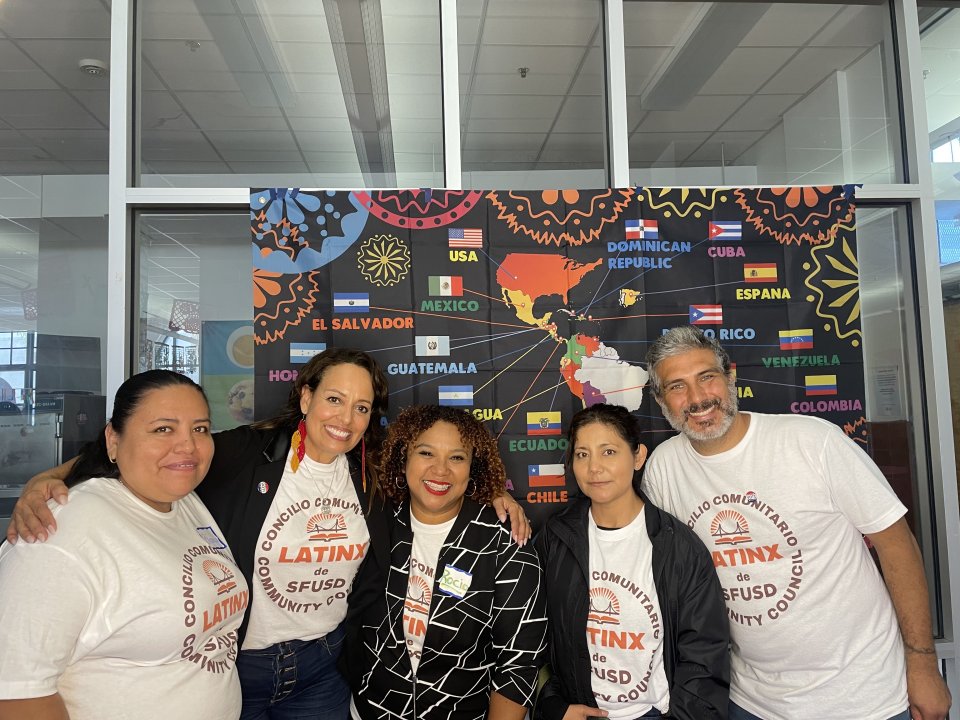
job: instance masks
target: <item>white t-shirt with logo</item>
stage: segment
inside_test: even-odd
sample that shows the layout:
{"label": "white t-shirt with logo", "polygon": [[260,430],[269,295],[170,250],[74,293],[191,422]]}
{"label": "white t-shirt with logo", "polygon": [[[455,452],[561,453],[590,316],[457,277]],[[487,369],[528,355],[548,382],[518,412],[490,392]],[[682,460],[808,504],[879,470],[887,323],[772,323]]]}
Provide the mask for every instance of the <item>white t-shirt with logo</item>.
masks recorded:
{"label": "white t-shirt with logo", "polygon": [[49,503],[59,529],[46,543],[4,545],[0,550],[0,699],[25,699],[60,694],[72,720],[162,720],[199,717],[215,720],[235,720],[240,715],[241,695],[236,669],[237,632],[248,602],[248,589],[210,513],[193,493],[173,503],[170,513],[159,512],[135,497],[118,480],[95,477],[72,489],[68,505]]}
{"label": "white t-shirt with logo", "polygon": [[876,533],[893,525],[906,511],[877,467],[838,427],[814,417],[749,413],[749,429],[736,447],[714,456],[700,456],[682,434],[656,448],[645,470],[644,486],[651,500],[687,523],[711,551],[725,597],[732,635],[731,700],[767,720],[815,720],[827,712],[831,717],[886,720],[907,708],[904,656],[898,623],[886,587],[860,534]]}
{"label": "white t-shirt with logo", "polygon": [[327,465],[304,457],[295,473],[290,470],[289,456],[276,494],[262,526],[256,550],[250,621],[243,645],[244,650],[258,649],[293,639],[308,640],[322,637],[336,628],[346,616],[347,596],[369,543],[369,532],[345,456],[340,455]]}
{"label": "white t-shirt with logo", "polygon": [[413,537],[406,599],[404,603],[403,624],[407,647],[414,673],[417,671],[427,628],[435,581],[436,568],[443,544],[457,517],[443,523],[430,525],[420,522],[411,514],[410,518]]}
{"label": "white t-shirt with logo", "polygon": [[652,546],[646,528],[644,513],[642,510],[631,523],[622,528],[607,530],[598,528],[591,511],[588,524],[590,597],[586,631],[592,671],[591,684],[597,704],[614,719],[639,717],[654,707],[666,714],[669,707],[669,689],[663,665],[663,630],[659,603],[652,570]]}

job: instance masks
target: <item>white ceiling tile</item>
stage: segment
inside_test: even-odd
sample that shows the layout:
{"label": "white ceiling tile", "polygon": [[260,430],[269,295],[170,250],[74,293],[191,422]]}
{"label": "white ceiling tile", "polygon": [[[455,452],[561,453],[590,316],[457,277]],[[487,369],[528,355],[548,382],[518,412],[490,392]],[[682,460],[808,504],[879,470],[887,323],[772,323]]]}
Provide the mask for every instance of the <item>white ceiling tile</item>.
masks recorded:
{"label": "white ceiling tile", "polygon": [[80,70],[80,59],[96,59],[108,65],[110,52],[109,41],[90,39],[80,40],[64,39],[20,40],[20,47],[40,64],[46,72],[66,89],[109,90],[109,75],[93,76]]}
{"label": "white ceiling tile", "polygon": [[259,162],[241,162],[230,162],[231,169],[237,173],[261,174],[268,173],[276,173],[281,175],[287,175],[290,173],[301,173],[309,171],[303,162],[293,163]]}
{"label": "white ceiling tile", "polygon": [[700,90],[701,94],[751,94],[757,92],[786,62],[795,51],[791,48],[741,48],[735,48]]}
{"label": "white ceiling tile", "polygon": [[489,0],[487,13],[489,17],[547,17],[583,20],[599,18],[601,10],[600,0],[524,0],[520,2],[513,0]]}
{"label": "white ceiling tile", "polygon": [[424,118],[422,119],[398,117],[396,118],[391,118],[391,126],[394,132],[428,132],[439,136],[443,131],[441,118]]}
{"label": "white ceiling tile", "polygon": [[805,45],[840,12],[842,6],[830,4],[809,4],[780,2],[771,4],[767,11],[741,41],[741,47],[800,47]]}
{"label": "white ceiling tile", "polygon": [[462,144],[464,150],[520,152],[527,151],[538,151],[545,141],[547,136],[545,132],[533,133],[490,133],[468,132],[463,139]]}
{"label": "white ceiling tile", "polygon": [[723,163],[730,164],[757,142],[764,136],[764,132],[720,132],[714,134],[704,143],[699,146],[692,154],[685,158],[686,164],[695,163],[706,165],[713,165]]}
{"label": "white ceiling tile", "polygon": [[507,133],[511,132],[526,133],[535,133],[543,130],[549,126],[549,122],[545,122],[544,118],[508,118],[496,116],[490,117],[479,117],[471,119],[468,127],[471,132],[488,133]]}
{"label": "white ceiling tile", "polygon": [[[342,89],[339,76],[335,73],[319,73],[296,72],[282,75],[289,84],[294,93],[341,93]],[[271,73],[271,78],[276,77]]]}
{"label": "white ceiling tile", "polygon": [[570,96],[563,105],[557,118],[554,131],[559,133],[576,132],[602,132],[605,121],[605,108],[603,103],[599,98],[580,96],[576,97]]}
{"label": "white ceiling tile", "polygon": [[684,109],[672,111],[649,111],[638,129],[642,132],[659,132],[672,131],[683,132],[710,131],[718,129],[749,96],[727,95],[716,96],[699,96],[690,101]]}
{"label": "white ceiling tile", "polygon": [[411,44],[401,45],[393,44],[384,47],[385,56],[388,73],[405,72],[411,72],[423,75],[433,75],[437,78],[438,88],[440,73],[440,54],[439,45],[425,44]]}
{"label": "white ceiling tile", "polygon": [[693,2],[625,2],[623,8],[625,43],[626,47],[649,46],[673,47],[703,9],[705,3]]}
{"label": "white ceiling tile", "polygon": [[[388,79],[388,88],[391,96],[398,95],[416,96],[421,94],[439,107],[439,101],[433,98],[439,98],[442,88],[437,76],[405,73],[390,73]],[[340,91],[338,86],[336,91]]]}
{"label": "white ceiling tile", "polygon": [[190,130],[197,127],[182,107],[178,104],[173,96],[166,92],[146,92],[141,95],[140,110],[140,127],[145,132],[162,129],[166,131],[179,130]]}
{"label": "white ceiling tile", "polygon": [[93,129],[100,127],[100,123],[75,100],[65,93],[57,91],[5,91],[3,97],[4,102],[0,106],[0,118],[15,128],[47,129],[52,128]]}
{"label": "white ceiling tile", "polygon": [[81,160],[87,160],[106,161],[108,154],[108,133],[106,129],[100,130],[66,130],[46,131],[24,130],[24,135],[30,139],[36,146],[44,149],[53,157],[65,162]]}
{"label": "white ceiling tile", "polygon": [[295,103],[284,108],[285,114],[292,120],[296,118],[346,118],[347,114],[345,102],[342,93],[298,93],[295,97]]}
{"label": "white ceiling tile", "polygon": [[110,19],[108,11],[99,0],[4,0],[0,5],[0,27],[7,36],[14,38],[110,38]]}
{"label": "white ceiling tile", "polygon": [[754,95],[721,127],[725,131],[766,131],[780,122],[784,113],[802,98],[798,95]]}
{"label": "white ceiling tile", "polygon": [[165,79],[170,89],[175,92],[188,91],[240,92],[241,88],[238,78],[249,78],[253,76],[260,78],[265,76],[261,73],[235,73],[227,71],[201,71],[199,72],[169,72],[165,74]]}
{"label": "white ceiling tile", "polygon": [[36,71],[40,69],[39,65],[19,48],[17,44],[10,40],[0,40],[0,71],[5,72],[13,72]]}
{"label": "white ceiling tile", "polygon": [[[192,51],[186,47],[181,40],[145,40],[142,44],[144,58],[162,79],[169,84],[176,81],[177,74],[199,72],[227,72],[231,70],[227,65],[218,47],[211,41],[200,42],[200,47]],[[260,67],[249,67],[247,68],[232,68],[251,71],[258,71]],[[166,79],[168,74],[172,76],[170,80]]]}
{"label": "white ceiling tile", "polygon": [[[457,40],[461,50],[467,48],[471,50],[477,45],[480,28],[480,21],[479,17],[466,15],[462,12],[458,12],[457,29]],[[465,69],[461,64],[460,71]]]}
{"label": "white ceiling tile", "polygon": [[319,70],[332,73],[336,71],[336,61],[330,41],[320,42],[281,42],[276,44],[276,50],[282,67],[285,73],[312,72]]}
{"label": "white ceiling tile", "polygon": [[509,74],[517,71],[518,67],[529,67],[532,73],[547,72],[572,77],[584,54],[584,48],[572,47],[498,46],[484,45],[481,49],[476,71],[482,74]]}
{"label": "white ceiling tile", "polygon": [[305,132],[348,131],[351,129],[350,123],[344,112],[341,116],[321,117],[315,117],[307,115],[302,117],[292,116],[288,117],[289,125],[296,133]]}
{"label": "white ceiling tile", "polygon": [[0,91],[9,90],[52,90],[59,89],[57,83],[39,68],[34,70],[0,70]]}
{"label": "white ceiling tile", "polygon": [[626,73],[627,95],[639,95],[647,86],[660,66],[666,59],[669,49],[664,47],[629,47],[625,49],[626,65]]}
{"label": "white ceiling tile", "polygon": [[274,18],[270,16],[246,15],[244,19],[244,24],[249,27],[258,28],[266,32],[267,39],[274,43],[285,42],[315,42],[319,41],[331,42],[326,18],[322,16],[310,15],[305,15],[293,17],[285,16]]}
{"label": "white ceiling tile", "polygon": [[555,96],[533,96],[491,95],[475,101],[471,105],[470,128],[475,129],[472,124],[475,120],[487,118],[496,118],[508,121],[514,118],[538,118],[552,120],[556,115],[562,98]]}
{"label": "white ceiling tile", "polygon": [[835,71],[844,69],[864,51],[860,48],[836,47],[838,48],[827,48],[804,49],[784,68],[777,73],[764,88],[764,93],[799,94],[807,94]]}
{"label": "white ceiling tile", "polygon": [[570,76],[546,73],[529,74],[523,79],[517,71],[509,74],[484,74],[476,75],[473,88],[473,94],[475,98],[487,95],[564,95],[568,90],[571,80]]}
{"label": "white ceiling tile", "polygon": [[[382,19],[384,40],[385,45],[418,43],[422,44],[432,44],[439,47],[440,39],[440,30],[439,5],[434,5],[433,10],[430,14],[420,15],[406,15],[388,14],[386,5],[380,5],[384,10]],[[390,8],[401,7],[395,5]]]}
{"label": "white ceiling tile", "polygon": [[483,43],[492,46],[509,45],[543,47],[560,46],[585,47],[591,40],[598,27],[599,17],[594,18],[593,22],[554,17],[548,16],[531,16],[522,18],[512,17],[488,17],[484,25]]}
{"label": "white ceiling tile", "polygon": [[206,93],[184,92],[179,94],[178,98],[200,129],[211,131],[218,130],[251,130],[264,131],[285,129],[286,125],[277,108],[257,108],[251,107],[242,93]]}
{"label": "white ceiling tile", "polygon": [[194,12],[143,12],[141,23],[141,40],[171,40],[178,41],[182,44],[191,41],[210,41],[212,37],[206,24],[194,8]]}
{"label": "white ceiling tile", "polygon": [[226,157],[227,153],[238,159],[242,159],[242,155],[238,156],[237,151],[297,151],[292,135],[288,132],[277,131],[273,132],[222,132],[205,132],[209,141]]}
{"label": "white ceiling tile", "polygon": [[261,13],[267,16],[289,16],[293,18],[298,18],[306,16],[324,16],[323,3],[316,0],[242,0],[240,4],[241,11],[245,13]]}
{"label": "white ceiling tile", "polygon": [[218,160],[218,155],[203,133],[196,131],[154,131],[144,132],[142,136],[142,154],[144,164],[148,162],[152,165],[166,160],[178,161],[212,162]]}
{"label": "white ceiling tile", "polygon": [[319,171],[328,172],[359,172],[359,162],[355,152],[338,151],[330,150],[332,151],[312,152],[306,152],[304,155],[311,168],[315,172]]}
{"label": "white ceiling tile", "polygon": [[872,47],[888,40],[890,36],[890,10],[884,2],[871,5],[842,5],[842,10],[825,29],[810,42],[811,46],[858,46],[862,48]]}
{"label": "white ceiling tile", "polygon": [[354,144],[354,136],[348,129],[341,131],[319,132],[296,132],[295,139],[304,154],[350,150],[355,158],[356,153],[352,151]]}
{"label": "white ceiling tile", "polygon": [[434,118],[438,119],[442,117],[442,102],[439,94],[435,95],[426,92],[421,95],[412,95],[394,94],[391,89],[389,105],[391,119],[395,118],[424,119]]}

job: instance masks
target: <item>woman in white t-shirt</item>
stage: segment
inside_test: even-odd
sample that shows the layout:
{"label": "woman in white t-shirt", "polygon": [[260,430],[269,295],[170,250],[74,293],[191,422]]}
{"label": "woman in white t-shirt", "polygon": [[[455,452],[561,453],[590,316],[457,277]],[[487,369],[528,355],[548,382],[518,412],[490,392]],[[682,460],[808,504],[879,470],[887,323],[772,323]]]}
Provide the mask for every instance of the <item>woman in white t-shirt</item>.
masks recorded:
{"label": "woman in white t-shirt", "polygon": [[6,545],[0,550],[0,720],[101,720],[105,718],[148,720],[200,717],[210,720],[235,720],[240,714],[241,694],[235,663],[238,654],[237,631],[248,602],[248,588],[213,518],[193,492],[209,468],[213,454],[208,403],[201,388],[185,376],[165,370],[153,370],[131,377],[117,390],[112,417],[99,440],[85,447],[66,482],[73,486],[70,505],[53,507],[60,531],[46,543]]}
{"label": "woman in white t-shirt", "polygon": [[352,717],[373,720],[384,718],[483,720],[522,720],[534,690],[544,645],[546,627],[537,558],[532,548],[515,545],[488,503],[504,491],[505,473],[494,438],[472,414],[453,407],[418,406],[404,410],[389,428],[381,460],[380,488],[390,501],[391,528],[384,538],[371,537],[372,550],[359,574],[350,603],[344,668],[354,693]]}
{"label": "woman in white t-shirt", "polygon": [[534,541],[544,569],[543,593],[547,599],[552,676],[539,697],[536,717],[549,719],[669,717],[684,720],[726,719],[729,687],[728,625],[722,593],[709,553],[695,534],[677,519],[653,506],[639,491],[640,472],[647,454],[635,416],[621,406],[598,404],[579,411],[570,422],[568,464],[583,495],[552,519]]}

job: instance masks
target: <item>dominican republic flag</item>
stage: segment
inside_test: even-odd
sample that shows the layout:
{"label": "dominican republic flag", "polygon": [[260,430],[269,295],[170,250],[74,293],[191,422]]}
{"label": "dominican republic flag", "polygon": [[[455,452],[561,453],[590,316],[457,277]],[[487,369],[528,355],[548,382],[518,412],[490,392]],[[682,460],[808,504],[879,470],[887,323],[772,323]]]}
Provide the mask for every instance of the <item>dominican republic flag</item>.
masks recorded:
{"label": "dominican republic flag", "polygon": [[565,487],[564,466],[561,464],[528,465],[528,483],[529,487]]}
{"label": "dominican republic flag", "polygon": [[481,229],[475,228],[452,228],[448,230],[448,246],[451,248],[482,248],[483,240],[483,234]]}
{"label": "dominican republic flag", "polygon": [[438,387],[438,404],[449,406],[473,406],[473,385],[442,385]]}
{"label": "dominican republic flag", "polygon": [[527,435],[561,435],[561,411],[544,411],[542,412],[527,412]]}
{"label": "dominican republic flag", "polygon": [[625,221],[626,239],[659,239],[658,224],[657,220],[633,220],[629,219]]}
{"label": "dominican republic flag", "polygon": [[693,325],[709,325],[714,324],[719,325],[723,322],[721,305],[689,305],[689,322]]}
{"label": "dominican republic flag", "polygon": [[813,334],[812,329],[789,329],[779,331],[779,341],[781,350],[791,350],[814,349]]}
{"label": "dominican republic flag", "polygon": [[322,352],[326,349],[326,343],[290,343],[290,362],[294,364],[306,364],[313,356]]}
{"label": "dominican republic flag", "polygon": [[708,237],[712,240],[742,240],[742,223],[739,221],[712,221],[708,223]]}
{"label": "dominican republic flag", "polygon": [[369,293],[334,293],[334,298],[333,303],[335,312],[340,313],[365,313],[369,312]]}
{"label": "dominican republic flag", "polygon": [[462,276],[428,276],[428,291],[431,296],[463,296],[463,291]]}
{"label": "dominican republic flag", "polygon": [[416,356],[450,356],[450,343],[449,336],[415,336]]}
{"label": "dominican republic flag", "polygon": [[746,263],[743,267],[744,282],[751,283],[762,283],[777,282],[778,278],[777,263]]}
{"label": "dominican republic flag", "polygon": [[805,386],[806,396],[837,395],[837,375],[815,375],[813,376],[805,376]]}

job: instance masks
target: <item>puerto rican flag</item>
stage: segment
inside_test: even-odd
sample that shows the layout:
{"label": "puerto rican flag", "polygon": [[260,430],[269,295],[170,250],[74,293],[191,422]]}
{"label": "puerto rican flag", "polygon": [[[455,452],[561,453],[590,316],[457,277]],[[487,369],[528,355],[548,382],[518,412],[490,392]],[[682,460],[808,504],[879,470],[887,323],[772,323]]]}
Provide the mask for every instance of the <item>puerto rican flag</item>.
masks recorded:
{"label": "puerto rican flag", "polygon": [[721,305],[689,305],[689,322],[693,325],[721,325],[723,321]]}

